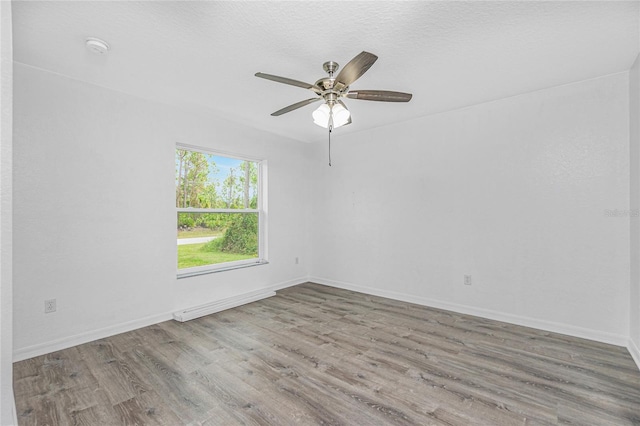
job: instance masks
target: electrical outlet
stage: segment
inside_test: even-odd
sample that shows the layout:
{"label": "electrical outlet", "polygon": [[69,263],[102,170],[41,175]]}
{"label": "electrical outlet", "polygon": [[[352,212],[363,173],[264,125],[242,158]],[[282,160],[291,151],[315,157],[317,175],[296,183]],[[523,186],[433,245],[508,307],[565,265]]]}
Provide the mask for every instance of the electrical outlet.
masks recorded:
{"label": "electrical outlet", "polygon": [[50,300],[45,300],[44,304],[45,306],[44,312],[47,313],[51,313],[56,311],[56,299],[48,299]]}
{"label": "electrical outlet", "polygon": [[464,285],[471,285],[472,283],[472,279],[471,275],[464,275]]}

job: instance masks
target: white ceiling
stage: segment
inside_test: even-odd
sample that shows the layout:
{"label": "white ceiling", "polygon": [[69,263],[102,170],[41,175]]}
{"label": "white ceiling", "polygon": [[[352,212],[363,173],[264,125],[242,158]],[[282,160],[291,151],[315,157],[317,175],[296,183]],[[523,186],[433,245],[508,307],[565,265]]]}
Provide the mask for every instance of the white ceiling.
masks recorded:
{"label": "white ceiling", "polygon": [[[326,131],[312,123],[311,114],[317,103],[276,118],[269,113],[314,95],[311,91],[256,78],[255,71],[275,74],[312,83],[325,75],[321,64],[331,59],[343,65],[364,49],[380,57],[367,73],[352,85],[352,89],[375,89],[413,92],[413,100],[407,104],[346,100],[354,123],[335,132],[348,133],[536,90],[628,70],[639,51],[639,2],[519,2],[384,2],[263,2],[111,1],[107,2],[13,1],[14,57],[15,61],[141,97],[189,107],[208,107],[225,118],[301,141],[324,140]],[[104,39],[113,47],[107,56],[94,55],[85,49],[84,40],[91,36]]]}

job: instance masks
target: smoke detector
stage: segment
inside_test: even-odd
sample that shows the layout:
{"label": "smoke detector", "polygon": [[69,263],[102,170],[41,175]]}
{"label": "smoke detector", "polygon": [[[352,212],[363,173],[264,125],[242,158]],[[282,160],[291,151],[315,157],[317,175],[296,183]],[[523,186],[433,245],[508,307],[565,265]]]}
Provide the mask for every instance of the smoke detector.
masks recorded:
{"label": "smoke detector", "polygon": [[96,54],[101,55],[106,54],[110,48],[109,44],[102,40],[94,37],[90,37],[86,39],[86,46],[89,51]]}

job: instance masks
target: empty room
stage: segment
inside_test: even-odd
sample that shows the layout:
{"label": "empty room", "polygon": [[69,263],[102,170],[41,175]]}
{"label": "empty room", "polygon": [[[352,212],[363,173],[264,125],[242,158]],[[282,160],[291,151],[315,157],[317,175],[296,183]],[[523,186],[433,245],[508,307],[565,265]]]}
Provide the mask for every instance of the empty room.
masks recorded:
{"label": "empty room", "polygon": [[17,1],[0,2],[1,79],[0,328],[0,425],[640,425],[640,1]]}

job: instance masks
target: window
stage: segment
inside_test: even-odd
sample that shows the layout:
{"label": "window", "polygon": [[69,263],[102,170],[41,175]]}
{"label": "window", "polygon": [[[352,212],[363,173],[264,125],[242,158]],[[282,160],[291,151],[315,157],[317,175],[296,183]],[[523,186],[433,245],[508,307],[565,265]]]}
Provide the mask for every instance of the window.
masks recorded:
{"label": "window", "polygon": [[265,263],[265,217],[263,184],[265,172],[264,162],[221,155],[193,147],[177,146],[175,156],[175,187],[177,215],[177,266],[179,278],[206,273]]}

